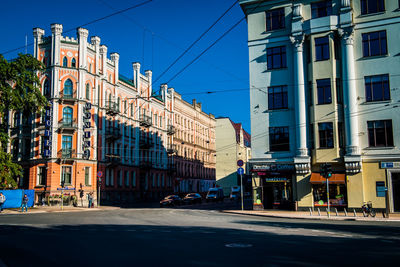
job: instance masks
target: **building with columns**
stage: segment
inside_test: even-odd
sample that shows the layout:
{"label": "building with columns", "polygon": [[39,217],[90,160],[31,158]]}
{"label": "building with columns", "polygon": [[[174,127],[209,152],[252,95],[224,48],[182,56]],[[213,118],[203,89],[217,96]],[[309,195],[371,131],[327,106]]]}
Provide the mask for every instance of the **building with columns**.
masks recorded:
{"label": "building with columns", "polygon": [[[46,96],[50,104],[43,114],[34,114],[25,118],[18,112],[12,112],[9,117],[11,143],[9,149],[14,159],[23,165],[24,175],[19,181],[21,188],[35,189],[37,202],[42,202],[42,198],[54,200],[61,195],[61,187],[66,199],[76,195],[79,203],[86,203],[88,193],[93,193],[95,201],[100,198],[102,203],[123,204],[146,200],[155,200],[172,193],[181,179],[177,165],[185,167],[185,176],[196,178],[196,185],[189,188],[195,192],[207,190],[210,183],[215,183],[215,162],[212,154],[215,150],[214,117],[201,111],[201,105],[188,105],[174,90],[165,84],[161,86],[160,95],[155,94],[152,87],[152,71],[148,70],[142,74],[140,63],[135,62],[132,66],[132,79],[119,74],[119,53],[108,53],[108,49],[97,36],[92,36],[88,42],[88,29],[77,28],[77,38],[62,36],[63,25],[51,24],[51,36],[46,37],[43,29],[37,28],[33,29],[34,39],[34,57],[43,62],[46,68],[40,77],[42,94]],[[174,157],[184,155],[184,160],[190,160],[191,164],[181,163]],[[174,140],[175,131],[182,140],[182,144]]]}
{"label": "building with columns", "polygon": [[400,18],[398,1],[380,0],[279,1],[275,0],[254,1],[241,0],[240,4],[247,18],[249,51],[252,148],[252,165],[254,200],[254,208],[295,208],[302,209],[327,207],[328,197],[325,178],[320,175],[321,164],[328,163],[332,165],[333,175],[329,182],[329,205],[338,208],[361,208],[363,202],[372,201],[374,208],[382,209],[386,207],[385,188],[388,189],[388,204],[391,212],[400,211],[400,143],[398,110],[400,98],[399,62],[396,58],[398,51]]}

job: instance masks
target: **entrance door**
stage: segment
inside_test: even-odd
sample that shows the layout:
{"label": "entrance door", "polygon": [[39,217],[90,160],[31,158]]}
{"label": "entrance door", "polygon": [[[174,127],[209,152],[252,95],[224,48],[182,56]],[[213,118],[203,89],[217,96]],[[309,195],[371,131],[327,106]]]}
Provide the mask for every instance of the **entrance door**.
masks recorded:
{"label": "entrance door", "polygon": [[391,174],[392,180],[392,186],[393,204],[393,208],[394,212],[400,212],[400,173],[393,173]]}
{"label": "entrance door", "polygon": [[271,209],[273,208],[274,198],[274,189],[272,183],[268,183],[264,186],[263,191],[263,197],[264,197],[263,201],[264,209]]}

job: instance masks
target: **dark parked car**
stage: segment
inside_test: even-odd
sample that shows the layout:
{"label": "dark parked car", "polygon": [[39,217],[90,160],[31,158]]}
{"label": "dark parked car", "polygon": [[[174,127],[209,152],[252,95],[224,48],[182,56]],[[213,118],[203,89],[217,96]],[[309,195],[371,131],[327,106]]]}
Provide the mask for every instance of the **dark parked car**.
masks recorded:
{"label": "dark parked car", "polygon": [[164,198],[164,199],[160,201],[160,207],[173,206],[179,205],[182,204],[182,200],[179,196],[175,195],[170,195]]}
{"label": "dark parked car", "polygon": [[200,203],[202,202],[202,198],[200,194],[196,193],[191,193],[187,194],[183,199],[183,202],[186,204],[191,204]]}
{"label": "dark parked car", "polygon": [[224,198],[223,188],[209,188],[208,194],[207,194],[206,198],[206,202],[212,201],[219,202],[217,201],[223,202]]}

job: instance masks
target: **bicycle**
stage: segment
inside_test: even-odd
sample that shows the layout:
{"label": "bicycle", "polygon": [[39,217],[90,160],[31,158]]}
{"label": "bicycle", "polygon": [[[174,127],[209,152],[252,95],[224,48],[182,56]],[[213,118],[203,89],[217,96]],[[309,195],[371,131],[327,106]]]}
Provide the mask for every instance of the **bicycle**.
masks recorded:
{"label": "bicycle", "polygon": [[372,207],[372,202],[370,201],[366,202],[365,201],[362,207],[362,209],[364,217],[368,217],[370,215],[371,217],[375,217],[376,216],[376,212],[375,211]]}

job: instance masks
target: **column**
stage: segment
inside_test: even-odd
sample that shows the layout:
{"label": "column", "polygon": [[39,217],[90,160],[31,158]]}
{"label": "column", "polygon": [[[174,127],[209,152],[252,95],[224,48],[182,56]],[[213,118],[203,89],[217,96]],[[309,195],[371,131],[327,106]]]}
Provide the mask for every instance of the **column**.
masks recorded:
{"label": "column", "polygon": [[304,77],[303,54],[303,46],[304,36],[302,33],[301,35],[291,36],[290,39],[295,48],[294,53],[294,85],[295,108],[296,136],[296,157],[308,157],[307,141],[306,136],[306,111],[305,86]]}

